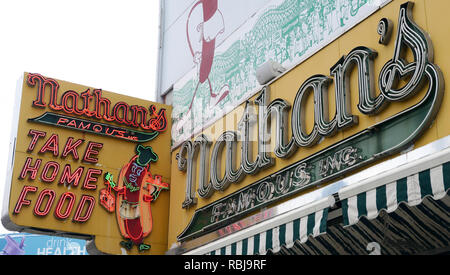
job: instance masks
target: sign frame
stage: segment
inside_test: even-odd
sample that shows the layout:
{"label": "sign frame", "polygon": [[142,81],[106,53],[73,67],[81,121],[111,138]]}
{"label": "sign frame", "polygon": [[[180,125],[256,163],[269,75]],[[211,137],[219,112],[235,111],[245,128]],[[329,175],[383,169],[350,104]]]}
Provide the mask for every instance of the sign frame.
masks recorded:
{"label": "sign frame", "polygon": [[[87,247],[90,253],[121,254],[125,253],[140,254],[162,254],[167,250],[166,237],[161,235],[167,225],[168,192],[160,192],[169,189],[170,175],[160,166],[170,160],[170,131],[164,131],[171,126],[165,115],[171,112],[170,106],[104,91],[105,97],[100,89],[93,89],[77,84],[45,77],[39,74],[25,73],[18,81],[16,93],[16,105],[11,136],[10,151],[1,221],[5,228],[9,230],[92,240]],[[139,157],[132,174],[119,173],[123,164],[128,161],[127,155],[136,151]],[[116,208],[110,209],[107,204],[126,196],[138,198],[134,205],[140,206],[141,211],[133,212],[129,199],[118,203]],[[114,152],[102,150],[105,143],[116,150],[114,157],[104,157]],[[115,189],[104,188],[113,182],[113,175],[117,177]],[[126,230],[121,232],[120,223],[131,221]],[[161,236],[162,242],[158,241],[154,249],[150,244],[155,244],[156,235]],[[58,89],[65,87],[66,92],[58,97]],[[150,204],[160,197],[160,203],[151,208]],[[157,155],[150,146],[158,145]],[[148,143],[158,136],[164,136],[155,142]],[[109,241],[114,243],[117,238],[116,245],[104,245]],[[109,201],[104,199],[109,189]],[[139,226],[145,229],[139,236]],[[153,219],[159,223],[153,227]],[[113,107],[110,100],[116,102]],[[127,179],[127,185],[121,184]],[[113,228],[101,228],[108,225]],[[137,158],[131,154],[132,160]],[[116,221],[112,224],[109,219]]]}

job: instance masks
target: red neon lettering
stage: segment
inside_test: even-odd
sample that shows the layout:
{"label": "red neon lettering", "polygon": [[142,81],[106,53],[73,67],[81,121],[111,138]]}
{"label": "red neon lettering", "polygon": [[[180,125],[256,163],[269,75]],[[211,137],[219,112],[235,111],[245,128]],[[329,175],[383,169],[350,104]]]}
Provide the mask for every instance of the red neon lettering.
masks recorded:
{"label": "red neon lettering", "polygon": [[[46,163],[41,174],[41,180],[44,182],[50,183],[54,181],[59,171],[60,166],[59,163],[52,161],[50,161]],[[49,173],[47,172],[51,169],[49,168],[53,168],[53,171],[49,178],[47,175]]]}
{"label": "red neon lettering", "polygon": [[[50,210],[52,205],[55,198],[55,191],[54,191],[50,189],[45,189],[40,193],[35,205],[34,210],[34,214],[38,216],[46,216]],[[47,203],[46,204],[44,210],[42,210],[40,209],[44,200],[45,197],[48,197]]]}
{"label": "red neon lettering", "polygon": [[27,173],[30,173],[30,177],[29,178],[30,180],[34,180],[36,178],[38,170],[42,161],[41,159],[37,159],[34,166],[31,166],[32,159],[31,157],[27,157],[27,158],[21,172],[19,176],[19,179],[25,179]]}
{"label": "red neon lettering", "polygon": [[81,97],[83,98],[84,107],[83,110],[83,114],[87,116],[87,117],[91,117],[95,115],[96,112],[92,111],[89,110],[89,107],[90,101],[93,97],[94,96],[90,95],[90,89],[87,89],[85,92],[81,93]]}
{"label": "red neon lettering", "polygon": [[[50,86],[50,101],[48,105],[51,110],[62,110],[66,113],[89,117],[94,117],[111,122],[112,121],[134,127],[140,127],[146,130],[152,130],[160,132],[166,130],[167,124],[165,109],[160,109],[158,113],[156,107],[152,104],[148,110],[142,106],[134,105],[131,106],[124,102],[118,102],[113,106],[109,99],[102,97],[102,89],[96,89],[91,93],[89,88],[80,94],[76,91],[70,90],[64,92],[60,100],[60,104],[57,103],[59,85],[56,80],[44,77],[38,74],[28,74],[27,84],[32,87],[37,86],[37,96],[33,103],[34,107],[44,108],[47,106],[44,100],[45,92],[45,87]],[[57,124],[64,124],[69,121],[66,119],[59,119]],[[91,101],[93,101],[94,109],[92,112],[90,109]],[[147,115],[156,116],[156,118],[151,118],[147,121]],[[70,126],[76,127],[72,121]],[[101,131],[98,127],[93,130]]]}
{"label": "red neon lettering", "polygon": [[78,127],[79,129],[83,129],[85,130],[90,128],[91,124],[92,123],[89,123],[86,125],[85,126],[83,121],[80,121],[80,125]]}
{"label": "red neon lettering", "polygon": [[[82,195],[81,199],[77,207],[75,214],[73,218],[73,222],[86,222],[90,217],[92,213],[95,203],[95,198],[91,196],[87,195]],[[87,208],[85,211],[84,215],[82,214],[83,210],[84,209],[86,204],[88,204]]]}
{"label": "red neon lettering", "polygon": [[60,117],[62,118],[59,118],[58,123],[57,121],[58,126],[60,124],[66,124],[69,120],[65,118]]}
{"label": "red neon lettering", "polygon": [[[133,125],[134,116],[131,120],[128,119],[128,118],[130,110],[130,106],[124,102],[119,102],[115,104],[113,109],[113,113],[116,121],[120,123],[124,123],[128,125]],[[122,117],[120,117],[120,115],[122,112]],[[134,111],[133,114],[134,115]]]}
{"label": "red neon lettering", "polygon": [[71,120],[67,125],[68,126],[77,128],[75,127],[77,127],[76,122],[75,120]]}
{"label": "red neon lettering", "polygon": [[105,129],[105,133],[108,135],[113,135],[116,130],[114,129],[112,129],[108,127],[108,128]]}
{"label": "red neon lettering", "polygon": [[91,168],[87,171],[83,184],[82,188],[89,190],[95,190],[97,187],[97,185],[91,184],[89,183],[94,183],[98,181],[98,179],[96,175],[100,175],[102,174],[102,170]]}
{"label": "red neon lettering", "polygon": [[132,118],[133,118],[130,122],[131,126],[135,127],[139,127],[141,125],[139,124],[138,123],[138,114],[140,114],[141,120],[141,124],[145,126],[145,122],[148,112],[146,109],[141,106],[135,105],[131,105],[130,108],[132,112]]}
{"label": "red neon lettering", "polygon": [[52,135],[47,141],[44,145],[39,152],[40,153],[46,153],[44,152],[49,151],[53,152],[54,157],[55,156],[58,156],[59,152],[59,138],[57,134],[52,134]]}
{"label": "red neon lettering", "polygon": [[[65,192],[67,193],[62,194],[59,200],[55,210],[55,216],[59,219],[63,220],[69,217],[74,205],[76,197],[74,193],[70,192]],[[68,199],[67,207],[66,208],[65,212],[62,212],[62,209],[67,199]]]}
{"label": "red neon lettering", "polygon": [[66,166],[65,166],[60,179],[59,184],[71,184],[76,187],[77,186],[78,186],[80,180],[83,172],[84,171],[84,167],[81,166],[76,169],[74,173],[71,172],[71,166],[70,164],[66,164]]}
{"label": "red neon lettering", "polygon": [[38,139],[41,137],[45,137],[46,136],[46,132],[30,129],[28,136],[32,136],[32,139],[27,149],[28,152],[32,152],[35,147],[36,144]]}
{"label": "red neon lettering", "polygon": [[19,214],[21,210],[23,205],[28,206],[31,204],[31,201],[27,199],[26,198],[28,192],[36,192],[38,188],[34,186],[24,186],[20,194],[17,202],[13,211],[13,214]]}
{"label": "red neon lettering", "polygon": [[119,130],[116,131],[116,136],[119,137],[124,138],[125,136],[125,131]]}
{"label": "red neon lettering", "polygon": [[[89,142],[86,149],[83,159],[83,161],[87,162],[96,163],[98,162],[98,159],[93,157],[94,156],[99,154],[99,150],[103,147],[103,143]],[[98,150],[95,150],[95,148],[98,148]]]}
{"label": "red neon lettering", "polygon": [[[96,118],[100,119],[104,119],[107,121],[114,121],[114,117],[110,115],[110,110],[111,102],[109,99],[105,98],[102,97],[102,90],[100,89],[95,89],[93,93],[94,93],[95,99],[95,114]],[[103,105],[103,114],[102,116],[101,107]]]}
{"label": "red neon lettering", "polygon": [[44,108],[46,104],[44,101],[45,88],[47,85],[50,86],[50,100],[49,107],[54,110],[61,110],[62,106],[58,105],[56,101],[58,93],[59,85],[57,81],[53,79],[47,78],[39,74],[35,74],[29,73],[27,79],[27,84],[31,87],[38,85],[37,96],[36,100],[33,101],[33,105],[37,107]]}
{"label": "red neon lettering", "polygon": [[161,108],[157,115],[156,112],[156,108],[154,105],[150,105],[150,110],[152,114],[158,116],[155,118],[151,118],[149,121],[149,127],[154,130],[160,132],[166,131],[167,125],[166,110]]}
{"label": "red neon lettering", "polygon": [[79,139],[75,142],[73,142],[75,138],[69,137],[64,148],[63,152],[61,157],[65,158],[70,152],[75,160],[76,160],[80,159],[79,158],[77,151],[78,146],[82,144],[85,141],[81,139]]}
{"label": "red neon lettering", "polygon": [[97,124],[93,126],[93,130],[96,132],[101,132],[103,128],[101,125]]}
{"label": "red neon lettering", "polygon": [[[83,111],[78,110],[78,106],[79,94],[76,92],[72,90],[69,90],[63,93],[61,100],[61,103],[65,112],[68,113],[72,114],[73,113],[77,115],[82,115],[83,113]],[[69,104],[68,103],[70,99],[72,102],[72,106],[68,107]]]}

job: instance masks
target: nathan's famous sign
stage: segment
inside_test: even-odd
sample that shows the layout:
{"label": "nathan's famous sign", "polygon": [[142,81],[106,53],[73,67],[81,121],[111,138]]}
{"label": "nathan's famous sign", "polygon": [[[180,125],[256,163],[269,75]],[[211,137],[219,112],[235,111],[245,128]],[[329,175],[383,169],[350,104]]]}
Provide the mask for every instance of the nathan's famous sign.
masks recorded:
{"label": "nathan's famous sign", "polygon": [[[204,134],[182,144],[177,155],[178,169],[186,172],[186,193],[182,207],[187,208],[195,204],[198,196],[205,199],[211,197],[214,192],[226,190],[231,184],[241,182],[248,174],[255,174],[274,165],[275,161],[265,149],[270,142],[270,120],[276,121],[274,155],[278,158],[288,158],[302,148],[315,146],[321,140],[331,136],[345,128],[350,128],[358,123],[358,116],[351,113],[350,93],[359,93],[358,109],[363,115],[370,116],[381,113],[386,106],[418,95],[425,86],[427,91],[419,102],[376,124],[286,167],[204,207],[197,209],[188,227],[178,236],[179,240],[189,239],[224,225],[254,210],[297,193],[302,190],[325,182],[407,148],[429,128],[439,109],[444,91],[444,81],[439,67],[433,63],[433,47],[429,36],[413,21],[412,14],[413,3],[407,2],[400,7],[393,57],[382,68],[378,77],[379,95],[375,91],[373,62],[377,56],[377,51],[363,46],[356,47],[336,62],[330,69],[331,77],[324,75],[313,75],[300,85],[292,106],[281,97],[269,102],[269,87],[265,87],[253,102],[258,107],[257,116],[252,114],[252,102],[248,101],[238,126],[239,131],[226,131],[219,136],[213,145],[208,136]],[[379,23],[380,44],[388,45],[393,22],[384,18]],[[312,130],[306,131],[306,118],[307,98],[311,93],[314,99],[314,123]],[[257,124],[258,136],[257,154],[252,155],[249,135],[253,124]],[[334,81],[334,87],[336,112],[333,118],[329,118],[328,94]],[[349,77],[353,70],[357,71],[358,91],[350,90]],[[408,48],[412,53],[414,60],[408,63],[404,57]],[[224,173],[220,162],[223,154],[225,158]],[[198,180],[198,190],[194,189],[194,179]],[[236,145],[239,140],[242,144],[239,152]],[[290,108],[291,126],[287,125]],[[236,162],[236,157],[240,153],[240,165]],[[199,172],[196,177],[197,163]]]}
{"label": "nathan's famous sign", "polygon": [[17,118],[17,132],[13,131],[15,142],[8,206],[1,219],[5,227],[13,230],[26,229],[41,230],[45,232],[75,233],[90,238],[94,236],[92,248],[105,253],[165,253],[167,245],[168,192],[160,192],[169,189],[170,174],[166,172],[170,153],[170,135],[165,131],[169,125],[167,119],[170,107],[46,77],[39,74],[25,73],[21,89]]}

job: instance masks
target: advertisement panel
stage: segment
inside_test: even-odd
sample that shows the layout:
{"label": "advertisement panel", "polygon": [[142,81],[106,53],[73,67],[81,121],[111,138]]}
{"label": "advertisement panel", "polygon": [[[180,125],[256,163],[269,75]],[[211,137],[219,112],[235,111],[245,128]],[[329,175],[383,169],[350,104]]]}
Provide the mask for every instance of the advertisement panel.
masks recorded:
{"label": "advertisement panel", "polygon": [[166,250],[168,194],[170,175],[166,168],[170,163],[170,132],[165,130],[170,126],[170,107],[81,85],[59,80],[33,73],[25,73],[19,87],[16,120],[13,131],[13,148],[7,194],[3,211],[2,222],[7,229],[18,231],[29,230],[71,235],[80,235],[92,240],[91,251],[113,254],[130,253],[162,254]]}
{"label": "advertisement panel", "polygon": [[13,233],[11,234],[0,235],[0,255],[88,255],[86,247],[86,241],[84,240],[70,238],[23,233]]}

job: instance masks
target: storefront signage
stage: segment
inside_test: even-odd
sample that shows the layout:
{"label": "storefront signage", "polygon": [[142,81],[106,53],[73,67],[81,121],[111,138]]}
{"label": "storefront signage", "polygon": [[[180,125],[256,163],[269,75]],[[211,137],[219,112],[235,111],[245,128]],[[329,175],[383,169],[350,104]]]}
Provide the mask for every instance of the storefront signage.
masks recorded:
{"label": "storefront signage", "polygon": [[[274,164],[275,160],[264,149],[269,142],[266,137],[270,130],[269,120],[275,116],[277,123],[274,154],[279,158],[288,158],[302,147],[311,147],[317,144],[320,139],[328,137],[345,128],[352,127],[358,123],[358,117],[351,113],[349,97],[351,92],[348,83],[350,71],[356,67],[358,74],[358,93],[359,97],[358,110],[365,115],[372,115],[382,112],[384,106],[416,95],[426,83],[428,90],[419,102],[389,118],[355,134],[304,159],[290,165],[211,204],[196,210],[189,226],[178,237],[179,241],[200,235],[224,225],[250,212],[315,185],[328,181],[387,156],[398,153],[406,148],[418,138],[431,124],[438,112],[444,91],[444,81],[439,67],[433,63],[433,49],[431,41],[428,36],[412,19],[413,2],[408,2],[400,6],[394,55],[382,68],[378,78],[379,95],[375,94],[372,63],[378,54],[374,50],[361,46],[353,49],[347,56],[343,56],[330,70],[332,78],[324,75],[315,75],[306,80],[300,87],[293,103],[291,115],[291,139],[288,139],[287,115],[291,107],[287,101],[278,98],[269,103],[269,88],[265,87],[254,101],[258,109],[258,151],[255,159],[251,160],[248,135],[252,120],[250,109],[251,102],[247,102],[243,117],[239,124],[242,139],[241,164],[237,166],[235,162],[238,133],[233,131],[225,131],[213,145],[206,135],[201,135],[193,141],[184,141],[177,156],[179,170],[186,171],[186,195],[182,207],[189,207],[196,203],[196,192],[200,198],[208,198],[216,191],[224,190],[232,183],[238,183],[248,174],[253,174]],[[306,134],[304,112],[306,95],[313,92],[314,100],[314,128]],[[336,114],[332,120],[328,119],[328,105],[326,99],[331,81],[334,81],[336,104]],[[391,28],[389,20],[384,19],[379,22],[378,32],[381,36],[380,43],[387,45]],[[219,176],[220,155],[223,151],[226,155],[225,173]],[[414,62],[408,63],[401,56],[408,48],[413,52]],[[196,158],[200,158],[199,176],[195,178]],[[198,179],[198,192],[194,191],[194,178]],[[206,172],[209,164],[209,180]],[[398,85],[402,80],[406,85]],[[211,159],[207,161],[211,149]]]}
{"label": "storefront signage", "polygon": [[[166,109],[161,109],[157,114],[155,105],[152,105],[148,108],[137,105],[130,105],[124,102],[119,102],[113,105],[109,99],[102,96],[102,90],[96,89],[91,93],[89,89],[81,93],[71,90],[64,92],[58,101],[59,83],[55,80],[46,78],[41,75],[29,73],[27,83],[30,87],[37,87],[37,92],[36,99],[32,102],[33,107],[44,108],[47,106],[54,111],[61,111],[69,115],[73,115],[111,122],[142,129],[148,132],[126,130],[127,129],[90,120],[86,120],[74,117],[67,116],[51,112],[47,112],[38,117],[29,119],[29,121],[47,124],[87,132],[110,136],[111,137],[120,138],[136,142],[144,142],[149,141],[156,137],[158,133],[165,130],[167,126]],[[50,88],[50,100],[47,104],[44,99],[46,86]]]}
{"label": "storefront signage", "polygon": [[[147,238],[157,224],[157,239],[165,239],[160,233],[168,230],[165,223],[158,224],[158,219],[167,219],[168,195],[160,196],[161,191],[169,189],[170,174],[165,171],[170,153],[170,135],[164,133],[168,126],[166,105],[161,106],[145,101],[46,77],[39,74],[25,73],[22,87],[13,160],[8,214],[1,218],[7,228],[63,232],[94,236],[97,252],[120,254],[122,248],[127,253],[137,253],[152,252],[152,240]],[[153,249],[157,253],[163,253],[167,247],[158,240],[158,247]],[[155,201],[161,197],[165,197],[160,205]],[[159,163],[162,155],[163,163]]]}

